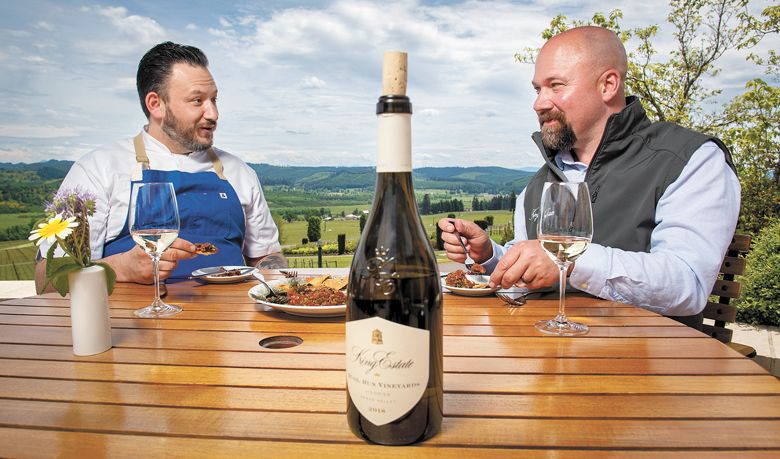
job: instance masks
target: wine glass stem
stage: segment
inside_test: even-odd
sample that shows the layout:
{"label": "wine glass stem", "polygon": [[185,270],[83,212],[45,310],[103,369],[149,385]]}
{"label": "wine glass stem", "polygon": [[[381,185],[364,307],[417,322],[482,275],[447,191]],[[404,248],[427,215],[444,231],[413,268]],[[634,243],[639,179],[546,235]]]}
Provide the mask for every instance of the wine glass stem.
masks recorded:
{"label": "wine glass stem", "polygon": [[153,268],[153,274],[155,290],[155,298],[152,304],[153,309],[160,311],[161,307],[160,302],[161,304],[159,281],[159,266],[160,254],[152,254]]}
{"label": "wine glass stem", "polygon": [[565,314],[565,303],[566,281],[566,273],[568,269],[569,263],[556,263],[559,269],[559,303],[558,314],[555,320],[560,323],[564,323],[569,322]]}

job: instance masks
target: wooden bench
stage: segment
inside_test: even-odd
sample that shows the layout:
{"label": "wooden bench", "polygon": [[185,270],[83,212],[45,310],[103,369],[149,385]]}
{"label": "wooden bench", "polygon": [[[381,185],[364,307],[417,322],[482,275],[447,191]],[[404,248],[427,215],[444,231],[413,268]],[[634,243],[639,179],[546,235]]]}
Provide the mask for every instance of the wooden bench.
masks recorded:
{"label": "wooden bench", "polygon": [[703,324],[703,332],[716,339],[727,344],[734,349],[749,358],[755,357],[756,353],[754,347],[732,342],[733,331],[725,326],[736,320],[737,308],[729,302],[739,297],[741,293],[741,284],[734,280],[736,275],[741,275],[745,272],[746,262],[745,256],[749,250],[751,235],[735,234],[724,258],[718,278],[713,286],[712,295],[717,297],[717,301],[708,302],[703,312],[705,319],[710,319],[714,321],[713,325]]}

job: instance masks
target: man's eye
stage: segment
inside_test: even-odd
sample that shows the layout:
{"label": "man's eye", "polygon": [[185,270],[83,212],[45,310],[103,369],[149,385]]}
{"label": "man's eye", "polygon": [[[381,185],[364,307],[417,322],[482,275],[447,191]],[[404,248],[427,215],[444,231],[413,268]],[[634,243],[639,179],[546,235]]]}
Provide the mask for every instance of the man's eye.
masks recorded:
{"label": "man's eye", "polygon": [[195,98],[194,100],[193,98],[193,103],[197,104],[201,104],[202,102],[203,101],[199,98]]}

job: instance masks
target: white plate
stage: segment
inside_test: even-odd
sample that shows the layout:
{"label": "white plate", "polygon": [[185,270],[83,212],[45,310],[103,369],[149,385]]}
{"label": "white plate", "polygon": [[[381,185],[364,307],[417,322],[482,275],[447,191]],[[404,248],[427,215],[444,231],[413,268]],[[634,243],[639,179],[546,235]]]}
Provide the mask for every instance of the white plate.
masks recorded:
{"label": "white plate", "polygon": [[[443,288],[452,293],[463,296],[475,297],[488,296],[501,289],[500,287],[488,288],[467,288],[455,287],[447,285],[445,280],[446,273],[441,276]],[[489,276],[483,275],[478,275],[466,274],[466,278],[473,282],[487,284],[489,280]]]}
{"label": "white plate", "polygon": [[[257,270],[256,268],[245,266],[217,266],[213,267],[210,267],[198,269],[191,273],[192,276],[198,276],[198,279],[211,283],[234,283],[243,281],[252,277]],[[247,271],[243,274],[234,276],[222,276],[208,275],[218,273],[222,271],[222,269],[227,270],[238,269]]]}
{"label": "white plate", "polygon": [[[269,292],[265,285],[259,284],[252,287],[248,292],[248,296],[258,303],[289,314],[298,316],[315,317],[337,317],[345,315],[346,311],[346,304],[327,306],[311,306],[293,305],[272,303],[264,300]],[[272,288],[289,282],[290,279],[280,279],[267,282]]]}

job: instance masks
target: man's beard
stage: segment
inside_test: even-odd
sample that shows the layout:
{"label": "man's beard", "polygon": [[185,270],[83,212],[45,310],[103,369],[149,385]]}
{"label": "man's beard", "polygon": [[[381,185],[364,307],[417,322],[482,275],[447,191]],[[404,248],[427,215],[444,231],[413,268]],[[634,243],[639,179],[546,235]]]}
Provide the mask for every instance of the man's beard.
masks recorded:
{"label": "man's beard", "polygon": [[[547,148],[558,151],[571,150],[577,139],[575,133],[563,114],[558,111],[550,111],[539,115],[539,119],[541,127],[542,142]],[[548,126],[544,126],[544,122],[554,120],[558,121],[558,125]]]}
{"label": "man's beard", "polygon": [[[209,149],[213,143],[213,139],[210,139],[205,142],[199,142],[196,138],[196,131],[199,125],[191,126],[185,126],[170,110],[166,110],[161,128],[169,138],[181,145],[186,151],[195,151]],[[216,127],[216,123],[210,122],[201,127]]]}

